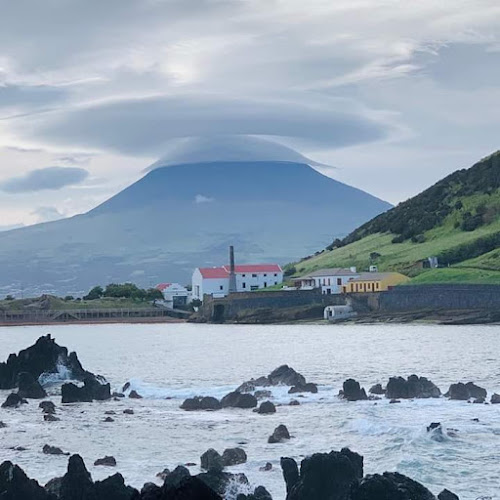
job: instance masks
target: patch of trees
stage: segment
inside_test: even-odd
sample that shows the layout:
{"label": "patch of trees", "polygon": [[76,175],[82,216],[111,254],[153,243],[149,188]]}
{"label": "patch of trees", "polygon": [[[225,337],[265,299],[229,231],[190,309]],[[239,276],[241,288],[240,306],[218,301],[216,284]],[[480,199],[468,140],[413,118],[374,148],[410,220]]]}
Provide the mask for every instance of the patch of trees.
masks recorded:
{"label": "patch of trees", "polygon": [[[402,203],[390,210],[378,216],[361,226],[342,240],[336,240],[326,248],[330,250],[355,242],[371,234],[391,232],[396,235],[392,243],[400,243],[410,239],[415,242],[421,242],[425,232],[442,224],[445,218],[454,211],[463,209],[463,204],[460,199],[476,194],[492,194],[500,188],[500,151],[475,164],[470,168],[457,171],[438,182],[418,195]],[[481,225],[489,223],[497,217],[500,212],[499,204],[491,204],[477,207],[475,213],[464,213],[457,227],[465,231],[472,231]]]}
{"label": "patch of trees", "polygon": [[91,289],[87,295],[82,298],[85,300],[95,300],[103,298],[123,298],[144,301],[162,300],[163,298],[161,291],[155,288],[145,289],[141,289],[132,283],[116,284],[112,283],[107,285],[104,289],[100,286],[96,286]]}
{"label": "patch of trees", "polygon": [[479,238],[471,242],[462,244],[446,251],[442,252],[438,257],[440,264],[445,266],[454,264],[477,257],[494,250],[500,246],[500,232],[498,232],[490,235]]}

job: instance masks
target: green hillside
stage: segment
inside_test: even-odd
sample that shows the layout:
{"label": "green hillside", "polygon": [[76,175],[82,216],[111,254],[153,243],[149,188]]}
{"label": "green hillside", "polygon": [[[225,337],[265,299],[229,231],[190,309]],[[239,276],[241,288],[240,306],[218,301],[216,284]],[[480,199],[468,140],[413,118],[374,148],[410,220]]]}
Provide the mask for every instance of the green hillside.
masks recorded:
{"label": "green hillside", "polygon": [[[411,283],[457,282],[500,283],[500,151],[482,160],[470,168],[455,172],[420,194],[400,204],[396,207],[376,217],[350,234],[343,240],[335,240],[327,249],[290,266],[297,276],[321,268],[355,266],[361,271],[373,263],[382,271],[395,270],[415,278]],[[441,268],[432,270],[422,268],[418,262],[432,256],[438,257]]]}

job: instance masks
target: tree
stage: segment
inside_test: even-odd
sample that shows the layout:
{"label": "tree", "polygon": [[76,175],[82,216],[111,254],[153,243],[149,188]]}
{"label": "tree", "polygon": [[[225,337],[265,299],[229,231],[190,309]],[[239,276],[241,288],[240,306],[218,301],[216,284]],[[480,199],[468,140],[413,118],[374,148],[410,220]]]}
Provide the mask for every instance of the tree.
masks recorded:
{"label": "tree", "polygon": [[68,295],[64,297],[64,301],[73,301],[74,299],[75,298],[71,295]]}
{"label": "tree", "polygon": [[151,288],[147,290],[146,291],[146,300],[151,301],[159,300],[163,300],[164,298],[162,292],[156,288]]}
{"label": "tree", "polygon": [[12,301],[16,299],[13,296],[9,294],[9,296],[8,294],[5,298],[6,301]]}
{"label": "tree", "polygon": [[96,286],[91,289],[87,295],[83,297],[83,300],[94,300],[102,298],[104,291],[102,287],[100,286]]}

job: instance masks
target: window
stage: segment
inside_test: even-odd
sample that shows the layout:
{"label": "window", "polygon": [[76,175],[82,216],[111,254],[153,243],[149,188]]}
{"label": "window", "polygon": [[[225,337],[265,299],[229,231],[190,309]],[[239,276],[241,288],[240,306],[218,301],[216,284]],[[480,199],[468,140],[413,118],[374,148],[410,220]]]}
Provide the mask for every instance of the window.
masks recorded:
{"label": "window", "polygon": [[244,281],[242,284],[242,288],[245,289],[246,288],[246,284]]}
{"label": "window", "polygon": [[337,278],[337,285],[340,285],[338,286],[342,285],[342,280],[341,278]]}
{"label": "window", "polygon": [[258,290],[259,287],[256,285],[251,285],[251,291],[255,291]]}
{"label": "window", "polygon": [[220,285],[220,290],[223,290],[223,285]]}
{"label": "window", "polygon": [[267,275],[268,274],[264,273],[264,277],[267,277]]}
{"label": "window", "polygon": [[274,285],[277,285],[279,283],[276,281],[275,280]]}
{"label": "window", "polygon": [[246,274],[242,274],[242,277],[246,277]]}
{"label": "window", "polygon": [[277,273],[274,273],[274,277],[277,277]]}
{"label": "window", "polygon": [[328,278],[328,286],[332,285],[331,284],[331,280],[332,279]]}
{"label": "window", "polygon": [[268,287],[267,286],[267,282],[264,282],[264,288]]}
{"label": "window", "polygon": [[257,278],[257,274],[252,274],[253,279],[254,278]]}

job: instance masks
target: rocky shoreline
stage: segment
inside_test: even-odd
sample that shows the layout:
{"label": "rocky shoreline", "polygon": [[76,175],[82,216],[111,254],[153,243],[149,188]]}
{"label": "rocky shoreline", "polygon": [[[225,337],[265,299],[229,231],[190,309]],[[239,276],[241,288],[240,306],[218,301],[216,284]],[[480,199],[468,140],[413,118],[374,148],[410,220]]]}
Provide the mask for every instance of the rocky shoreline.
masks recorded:
{"label": "rocky shoreline", "polygon": [[[264,486],[258,486],[249,494],[249,482],[244,474],[234,474],[224,469],[247,461],[247,454],[243,448],[228,448],[221,455],[214,449],[207,450],[199,459],[203,473],[193,476],[186,467],[180,466],[172,471],[165,470],[159,473],[163,483],[162,487],[148,482],[140,491],[127,485],[119,473],[104,480],[93,482],[80,455],[71,455],[66,476],[49,481],[44,487],[29,478],[19,467],[8,461],[0,465],[0,498],[10,499],[59,500],[141,499],[149,500],[205,498],[210,499],[228,498],[228,488],[233,488],[230,498],[270,500],[271,496]],[[34,345],[16,354],[11,354],[6,363],[0,363],[0,388],[13,391],[1,407],[9,411],[18,411],[29,399],[42,400],[39,404],[44,422],[60,421],[56,405],[47,398],[43,383],[52,375],[68,379],[61,384],[61,403],[65,405],[78,402],[111,401],[142,397],[126,383],[121,393],[111,393],[110,384],[102,377],[84,369],[75,353],[70,353],[48,335],[38,339]],[[299,467],[293,458],[283,456],[281,464],[287,491],[287,500],[325,499],[356,500],[430,500],[436,498],[424,486],[401,474],[387,473],[363,476],[363,457],[347,449],[338,452],[318,453],[305,458]],[[272,387],[285,387],[290,397],[289,406],[301,405],[297,398],[305,393],[316,394],[321,388],[287,365],[282,365],[267,375],[248,380],[219,400],[211,396],[199,396],[186,399],[179,408],[184,411],[218,411],[224,408],[249,409],[260,415],[274,414],[280,410],[270,399]],[[349,403],[355,401],[378,401],[383,398],[394,404],[404,400],[448,397],[448,399],[488,405],[487,391],[472,382],[451,384],[445,395],[430,379],[414,375],[407,377],[390,377],[385,387],[376,383],[368,391],[352,378],[345,380],[338,397]],[[437,442],[446,435],[453,437],[455,430],[445,428],[438,422],[431,422],[426,430]],[[285,425],[279,424],[267,440],[271,444],[285,442],[293,438]],[[111,455],[96,459],[94,466],[116,467],[116,460]],[[42,451],[48,455],[70,454],[55,446],[46,443]],[[439,500],[451,500],[459,498],[446,490],[438,496]],[[106,410],[103,422],[114,422],[115,410]],[[490,405],[500,403],[500,396],[494,393],[489,400]],[[9,428],[0,421],[1,432],[9,432]],[[123,414],[134,415],[133,409],[125,409]],[[261,470],[270,470],[273,466],[269,463]],[[238,493],[238,486],[244,487],[245,493]]]}

